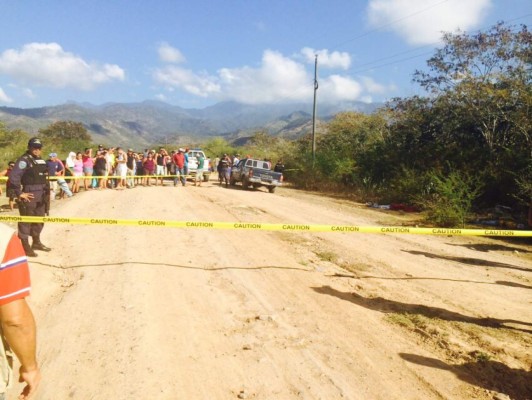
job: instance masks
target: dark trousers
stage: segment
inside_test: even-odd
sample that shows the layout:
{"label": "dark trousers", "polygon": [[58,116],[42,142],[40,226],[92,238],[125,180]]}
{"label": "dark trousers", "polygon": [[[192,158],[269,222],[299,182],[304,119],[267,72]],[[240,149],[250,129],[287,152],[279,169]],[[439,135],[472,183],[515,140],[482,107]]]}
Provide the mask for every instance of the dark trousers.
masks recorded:
{"label": "dark trousers", "polygon": [[[40,200],[33,199],[28,202],[18,202],[19,208],[19,212],[21,216],[45,216],[45,204],[43,200],[45,194],[43,194]],[[44,223],[36,223],[18,222],[18,235],[21,240],[27,239],[31,236],[33,238],[39,238],[44,226]]]}

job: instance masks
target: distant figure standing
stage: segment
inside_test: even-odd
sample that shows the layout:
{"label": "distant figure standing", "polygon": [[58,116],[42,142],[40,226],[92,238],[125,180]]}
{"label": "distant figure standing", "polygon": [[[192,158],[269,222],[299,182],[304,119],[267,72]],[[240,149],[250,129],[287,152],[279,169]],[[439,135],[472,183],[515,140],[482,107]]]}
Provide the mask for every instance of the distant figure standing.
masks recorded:
{"label": "distant figure standing", "polygon": [[61,160],[57,157],[57,153],[50,153],[49,158],[46,163],[47,163],[49,177],[56,177],[56,180],[50,182],[51,186],[51,200],[55,200],[57,193],[56,194],[58,185],[61,189],[62,193],[66,194],[68,197],[72,197],[73,195],[66,181],[61,178],[65,174],[65,169],[64,165]]}
{"label": "distant figure standing", "polygon": [[106,157],[106,152],[98,150],[96,157],[94,161],[94,176],[98,176],[98,189],[102,189],[106,188],[106,179],[108,167],[108,163]]}
{"label": "distant figure standing", "polygon": [[[158,180],[160,179],[161,186],[165,185],[164,184],[164,180],[163,176],[167,175],[166,174],[166,164],[167,158],[166,160],[167,153],[165,149],[161,148],[155,157],[156,167],[156,176],[155,183],[156,187],[158,184]],[[157,178],[158,176],[161,178]]]}
{"label": "distant figure standing", "polygon": [[218,170],[220,186],[222,185],[225,180],[226,187],[230,186],[229,185],[229,180],[231,168],[231,160],[228,156],[227,154],[224,154],[220,160],[219,164],[218,165]]}
{"label": "distant figure standing", "polygon": [[185,160],[184,165],[184,169],[185,181],[188,176],[189,172],[189,148],[185,148],[184,153],[184,158]]}
{"label": "distant figure standing", "polygon": [[116,189],[122,189],[126,188],[127,170],[127,163],[128,157],[126,153],[120,146],[117,149],[115,174],[118,176],[117,181]]}
{"label": "distant figure standing", "polygon": [[284,173],[283,172],[285,168],[285,167],[282,160],[281,158],[280,161],[279,159],[274,167],[274,172]]}
{"label": "distant figure standing", "polygon": [[[94,163],[93,159],[92,150],[91,148],[85,148],[85,152],[82,156],[83,168],[83,175],[87,177],[92,178],[93,172]],[[90,186],[92,189],[92,184],[91,179],[84,179],[84,189],[87,190]]]}
{"label": "distant figure standing", "polygon": [[143,179],[143,184],[147,186],[151,186],[150,181],[152,175],[154,175],[156,165],[155,161],[151,152],[149,152],[143,162],[143,169],[145,176]]}
{"label": "distant figure standing", "polygon": [[[50,204],[50,189],[48,179],[48,170],[46,161],[41,158],[42,147],[42,143],[39,138],[35,137],[28,140],[28,149],[15,163],[15,165],[10,175],[10,181],[17,199],[20,216],[36,216],[43,217],[48,213]],[[51,249],[42,243],[40,237],[42,231],[44,227],[44,223],[38,223],[18,222],[18,235],[21,240],[22,244],[27,256],[36,257],[35,250],[46,251],[51,251]],[[29,240],[30,235],[34,241],[30,247]]]}
{"label": "distant figure standing", "polygon": [[197,167],[195,181],[195,186],[201,186],[201,184],[203,180],[203,171],[205,163],[205,158],[200,152],[197,157]]}
{"label": "distant figure standing", "polygon": [[176,176],[174,179],[174,186],[177,186],[178,178],[181,182],[184,187],[186,184],[186,176],[185,167],[186,163],[185,154],[185,149],[179,148],[177,153],[175,153],[173,157],[173,161],[175,165],[175,170]]}
{"label": "distant figure standing", "polygon": [[127,154],[127,164],[126,162],[127,168],[127,187],[130,188],[134,188],[135,184],[134,179],[134,177],[136,173],[136,167],[137,163],[136,162],[137,154],[133,152],[133,149],[129,148]]}

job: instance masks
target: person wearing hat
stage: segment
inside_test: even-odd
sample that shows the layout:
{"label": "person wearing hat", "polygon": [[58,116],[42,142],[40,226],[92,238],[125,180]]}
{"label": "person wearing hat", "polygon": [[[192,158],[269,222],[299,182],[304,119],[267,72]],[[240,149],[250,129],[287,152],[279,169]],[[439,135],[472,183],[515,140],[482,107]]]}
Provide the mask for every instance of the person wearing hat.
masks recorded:
{"label": "person wearing hat", "polygon": [[[46,161],[41,158],[41,154],[43,145],[41,141],[38,137],[33,137],[28,142],[28,146],[27,150],[21,157],[16,160],[14,168],[10,175],[10,182],[17,200],[20,216],[44,216],[48,211],[50,199],[50,190],[48,180],[48,170]],[[38,256],[35,250],[44,251],[50,251],[51,249],[42,243],[40,237],[44,224],[38,223],[18,222],[18,235],[21,240],[22,244],[27,256],[32,257]],[[32,244],[30,247],[29,238],[32,237]]]}
{"label": "person wearing hat", "polygon": [[54,152],[49,154],[49,158],[46,163],[48,168],[48,178],[55,177],[52,181],[50,178],[51,194],[51,200],[55,200],[58,186],[60,187],[62,193],[66,194],[69,198],[73,196],[72,192],[69,187],[66,181],[62,177],[65,173],[65,167],[61,160],[58,158],[57,153]]}

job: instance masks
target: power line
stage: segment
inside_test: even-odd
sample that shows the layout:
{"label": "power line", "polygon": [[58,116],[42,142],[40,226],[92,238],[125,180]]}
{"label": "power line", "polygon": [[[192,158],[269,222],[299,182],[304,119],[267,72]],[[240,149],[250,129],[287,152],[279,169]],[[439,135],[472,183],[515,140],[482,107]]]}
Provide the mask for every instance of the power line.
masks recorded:
{"label": "power line", "polygon": [[363,33],[355,37],[342,42],[337,45],[333,46],[333,48],[337,48],[353,41],[361,38],[390,26],[416,15],[420,14],[449,1],[450,0],[444,0],[425,8],[415,12],[407,15],[398,19],[382,25],[370,30]]}
{"label": "power line", "polygon": [[[408,50],[367,62],[357,65],[356,68],[360,68],[365,66],[369,66],[385,60],[392,59],[401,55],[417,51],[431,46],[435,46],[441,42],[434,42],[427,45],[420,46],[410,50]],[[354,72],[355,66],[346,71],[354,74],[359,73],[392,65],[434,53],[432,49],[431,51],[421,53],[421,54],[410,57],[400,59],[396,61],[383,64],[377,65],[363,69],[359,69]],[[505,21],[507,23],[513,22],[532,16],[532,13],[530,13]],[[483,30],[488,28],[488,25],[482,28],[475,31],[475,33],[479,33]]]}
{"label": "power line", "polygon": [[413,59],[425,56],[433,53],[430,50],[429,52],[425,52],[421,54],[405,58],[392,62],[384,64],[377,65],[372,67],[369,67],[365,69],[357,70],[356,71],[348,70],[352,73],[355,74],[381,68],[403,62]]}
{"label": "power line", "polygon": [[[370,65],[386,60],[397,57],[404,54],[412,53],[425,48],[434,46],[438,44],[440,42],[434,42],[432,43],[427,45],[416,47],[416,48],[404,51],[385,57],[384,57],[371,61],[356,65],[358,66],[356,67],[363,67],[369,65]],[[428,52],[424,52],[424,53],[420,55],[424,55]],[[416,56],[411,57],[414,58],[418,56]],[[353,68],[351,68],[347,71],[349,71]]]}

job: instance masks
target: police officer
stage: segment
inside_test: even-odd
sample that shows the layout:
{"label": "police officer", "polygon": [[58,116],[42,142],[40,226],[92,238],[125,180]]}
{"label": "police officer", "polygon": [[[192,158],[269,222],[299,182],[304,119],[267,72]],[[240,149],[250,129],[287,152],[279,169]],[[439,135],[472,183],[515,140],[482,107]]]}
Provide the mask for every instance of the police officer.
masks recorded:
{"label": "police officer", "polygon": [[[28,150],[15,163],[15,165],[10,175],[10,181],[16,196],[20,214],[22,216],[43,216],[48,212],[50,197],[50,190],[49,183],[47,179],[48,173],[47,165],[45,160],[41,159],[42,143],[38,137],[33,137],[28,142]],[[21,240],[27,256],[32,257],[37,257],[35,250],[50,251],[51,249],[43,244],[40,239],[40,235],[44,225],[43,223],[34,223],[20,222],[18,225],[18,235]],[[32,244],[30,247],[29,240],[30,235],[32,238]]]}

